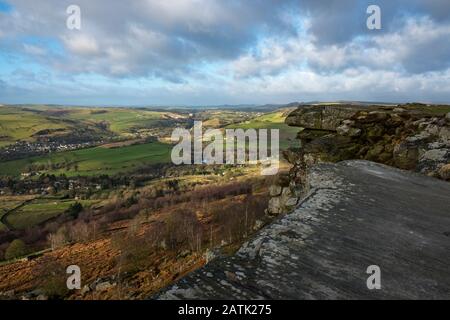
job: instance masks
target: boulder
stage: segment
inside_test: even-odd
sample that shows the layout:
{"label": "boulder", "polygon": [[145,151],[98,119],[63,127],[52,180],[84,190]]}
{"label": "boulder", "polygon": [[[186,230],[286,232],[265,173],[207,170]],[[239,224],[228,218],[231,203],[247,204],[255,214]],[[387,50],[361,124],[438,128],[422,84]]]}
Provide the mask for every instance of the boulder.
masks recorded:
{"label": "boulder", "polygon": [[277,215],[282,213],[283,211],[281,203],[281,198],[279,197],[272,197],[269,201],[267,210],[268,210],[269,215]]}
{"label": "boulder", "polygon": [[344,136],[357,137],[361,135],[361,129],[352,127],[350,124],[348,124],[344,123],[344,124],[338,127],[337,128],[337,133]]}
{"label": "boulder", "polygon": [[426,151],[422,156],[421,156],[419,161],[422,162],[426,161],[442,163],[447,161],[449,154],[450,150],[445,148],[441,148],[443,149],[434,149]]}
{"label": "boulder", "polygon": [[278,185],[271,185],[269,188],[269,193],[271,197],[275,197],[280,195],[282,191],[282,187]]}
{"label": "boulder", "polygon": [[450,148],[450,127],[445,114],[427,113],[423,105],[401,105],[395,108],[378,106],[334,105],[304,106],[291,113],[287,118],[286,122],[290,125],[304,128],[298,135],[302,146],[301,150],[297,151],[297,157],[290,151],[288,159],[295,166],[309,166],[323,162],[335,162],[353,159],[364,159],[398,167],[404,169],[413,170],[437,177],[441,176],[438,172],[439,168],[448,162],[447,153],[441,150]]}
{"label": "boulder", "polygon": [[450,145],[450,128],[449,126],[445,126],[441,128],[440,129],[438,134],[440,141],[441,141],[448,145]]}
{"label": "boulder", "polygon": [[406,142],[402,142],[394,146],[393,157],[394,165],[402,169],[411,170],[415,170],[417,166],[419,154],[418,147],[410,144]]}

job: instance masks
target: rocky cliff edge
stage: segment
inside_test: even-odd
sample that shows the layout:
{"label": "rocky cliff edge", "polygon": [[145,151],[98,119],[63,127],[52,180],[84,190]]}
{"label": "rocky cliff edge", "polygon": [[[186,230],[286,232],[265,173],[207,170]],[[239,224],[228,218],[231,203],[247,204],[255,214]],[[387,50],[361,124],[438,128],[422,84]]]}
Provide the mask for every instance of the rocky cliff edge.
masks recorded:
{"label": "rocky cliff edge", "polygon": [[[214,260],[203,268],[191,274],[155,297],[161,299],[450,299],[450,213],[450,184],[441,180],[367,161],[345,161],[335,164],[317,164],[305,169],[303,178],[304,188],[303,195],[293,211],[279,218],[273,223],[260,231],[233,256]],[[381,271],[381,290],[369,290],[366,284],[368,276],[366,269],[372,265],[379,266]]]}

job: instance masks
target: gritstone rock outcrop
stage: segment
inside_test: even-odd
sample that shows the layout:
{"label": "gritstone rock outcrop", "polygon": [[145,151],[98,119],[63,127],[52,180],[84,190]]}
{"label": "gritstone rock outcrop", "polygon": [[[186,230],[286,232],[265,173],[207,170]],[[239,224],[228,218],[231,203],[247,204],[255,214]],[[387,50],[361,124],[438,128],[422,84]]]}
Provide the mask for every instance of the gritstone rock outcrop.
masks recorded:
{"label": "gritstone rock outcrop", "polygon": [[295,206],[296,202],[302,195],[306,168],[317,163],[330,162],[332,163],[345,160],[358,159],[368,160],[407,170],[415,171],[444,180],[450,181],[450,112],[450,106],[432,106],[417,104],[407,104],[396,106],[320,105],[308,106],[301,106],[287,117],[286,123],[299,128],[298,138],[302,144],[300,148],[286,151],[285,156],[293,166],[288,177],[279,180],[279,186],[281,190],[280,195],[272,195],[268,209],[270,215],[276,215],[291,211]]}
{"label": "gritstone rock outcrop", "polygon": [[[450,184],[440,180],[366,161],[348,161],[335,164],[320,164],[308,169],[305,176],[305,195],[295,209],[260,231],[233,256],[214,260],[203,268],[191,274],[158,295],[159,299],[413,299],[450,299],[450,212]],[[381,267],[381,290],[369,290],[366,285],[367,277],[366,270],[371,264]]]}
{"label": "gritstone rock outcrop", "polygon": [[[301,148],[289,150],[284,156],[294,165],[288,176],[281,177],[278,184],[270,188],[271,198],[267,212],[278,217],[272,224],[261,230],[231,257],[218,258],[157,295],[158,299],[450,299],[450,184],[443,180],[449,180],[450,136],[448,106],[433,107],[415,104],[391,107],[379,106],[332,105],[328,106],[302,106],[288,116],[286,123],[300,128],[299,136]],[[368,277],[367,268],[373,264],[381,268],[381,290],[369,290],[366,283]]]}

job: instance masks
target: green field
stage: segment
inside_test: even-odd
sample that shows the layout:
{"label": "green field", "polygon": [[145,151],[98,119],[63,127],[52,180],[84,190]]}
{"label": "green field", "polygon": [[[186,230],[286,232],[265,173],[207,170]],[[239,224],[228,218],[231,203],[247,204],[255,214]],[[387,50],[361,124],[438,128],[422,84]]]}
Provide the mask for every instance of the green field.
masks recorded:
{"label": "green field", "polygon": [[[70,134],[74,129],[85,128],[89,128],[100,134],[108,134],[108,131],[122,137],[127,137],[132,136],[133,132],[142,129],[151,129],[183,117],[183,116],[169,112],[163,112],[129,108],[103,108],[69,107],[33,106],[0,106],[0,147],[15,143],[19,140],[30,141],[35,141],[34,135],[41,130],[55,129],[59,129],[61,134]],[[100,129],[97,125],[100,123],[107,124],[107,129]]]}
{"label": "green field", "polygon": [[[156,142],[143,144],[122,147],[120,148],[108,148],[100,147],[64,152],[56,153],[49,155],[4,162],[0,164],[0,175],[13,176],[17,176],[26,171],[31,165],[36,166],[42,165],[46,167],[38,172],[42,173],[61,174],[65,174],[69,176],[84,175],[115,174],[121,172],[128,172],[143,165],[170,162],[170,155],[171,145]],[[63,167],[58,169],[52,169],[52,166],[63,165]]]}
{"label": "green field", "polygon": [[294,146],[298,143],[295,138],[299,130],[298,128],[292,127],[285,124],[286,112],[280,111],[269,113],[241,123],[233,125],[228,126],[225,128],[231,129],[235,129],[239,128],[244,129],[279,129],[280,137],[280,149],[284,150],[292,146]]}
{"label": "green field", "polygon": [[64,115],[70,119],[81,120],[88,122],[92,122],[96,123],[104,121],[109,123],[109,129],[115,133],[121,135],[129,133],[132,129],[141,128],[150,128],[162,120],[167,119],[172,114],[170,113],[126,108],[128,109],[116,108],[99,108],[89,109],[71,109],[67,115]]}
{"label": "green field", "polygon": [[[0,198],[0,219],[9,211],[19,206],[24,202],[26,201],[35,198],[32,196],[3,196],[1,197]],[[4,224],[0,222],[0,231],[8,230],[7,229],[7,228]]]}
{"label": "green field", "polygon": [[43,116],[43,115],[21,109],[21,108],[1,106],[0,109],[0,147],[16,142],[18,140],[23,140],[32,141],[34,134],[42,130],[49,129],[67,129],[70,127],[65,122],[55,118]]}
{"label": "green field", "polygon": [[[172,121],[183,116],[172,113],[138,109],[116,108],[68,108],[45,106],[37,107],[0,107],[0,133],[13,139],[32,139],[32,134],[42,129],[65,129],[70,133],[71,127],[64,127],[64,123],[78,124],[88,126],[101,122],[107,122],[109,129],[119,135],[126,136],[136,129],[145,127],[154,128],[162,121]],[[130,172],[144,165],[169,162],[170,158],[171,145],[158,142],[125,146],[114,148],[99,147],[56,153],[0,163],[0,176],[19,176],[23,173],[30,172],[57,174],[64,174],[68,176],[87,175],[114,174]],[[201,116],[210,120],[212,126],[219,126],[223,123],[230,123],[243,119],[240,123],[229,125],[221,128],[264,129],[280,129],[280,148],[285,149],[296,144],[295,139],[298,128],[289,127],[284,123],[286,115],[289,110],[285,109],[248,119],[257,113],[226,111],[202,111]]]}
{"label": "green field", "polygon": [[203,121],[203,127],[208,128],[221,128],[229,125],[238,123],[243,121],[248,120],[258,115],[260,113],[246,111],[246,112],[234,110],[207,110],[200,112],[196,113],[196,119]]}
{"label": "green field", "polygon": [[[35,200],[12,212],[6,219],[7,223],[15,229],[25,229],[41,223],[64,213],[71,205],[77,202],[74,200],[66,200],[47,198],[41,198]],[[90,201],[78,201],[85,207],[87,207],[93,203]]]}

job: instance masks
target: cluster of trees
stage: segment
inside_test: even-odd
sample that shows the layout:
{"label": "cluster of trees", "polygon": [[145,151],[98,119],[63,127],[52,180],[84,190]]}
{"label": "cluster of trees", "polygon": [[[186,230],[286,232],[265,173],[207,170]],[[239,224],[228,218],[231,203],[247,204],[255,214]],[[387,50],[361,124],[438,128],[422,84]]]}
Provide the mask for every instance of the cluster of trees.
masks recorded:
{"label": "cluster of trees", "polygon": [[73,169],[74,171],[78,171],[79,167],[77,163],[72,161],[64,161],[62,162],[56,162],[38,163],[30,164],[25,168],[25,172],[31,173],[34,172],[46,171],[62,169],[69,171]]}
{"label": "cluster of trees", "polygon": [[[148,268],[150,263],[160,256],[176,256],[184,252],[196,253],[204,252],[207,248],[211,249],[226,244],[231,245],[240,243],[257,228],[257,220],[263,222],[265,218],[264,210],[268,200],[266,196],[248,194],[240,201],[212,201],[206,205],[201,203],[187,203],[178,206],[168,214],[165,220],[152,223],[152,227],[142,228],[146,220],[140,215],[136,216],[130,224],[127,231],[115,234],[112,243],[121,253],[117,260],[120,271],[131,274]],[[205,210],[212,219],[203,222],[196,213],[201,210]]]}
{"label": "cluster of trees", "polygon": [[1,253],[5,256],[3,257],[5,260],[9,260],[19,258],[24,256],[28,254],[29,253],[29,249],[25,243],[25,242],[19,239],[15,239],[7,246],[3,253]]}
{"label": "cluster of trees", "polygon": [[220,185],[212,185],[202,186],[190,191],[179,191],[176,183],[172,183],[173,188],[171,193],[166,189],[164,193],[161,189],[157,189],[155,197],[148,197],[148,194],[139,195],[135,195],[126,199],[116,201],[104,206],[98,213],[101,217],[101,222],[106,223],[129,219],[144,211],[149,213],[183,203],[198,204],[215,200],[223,199],[227,197],[239,195],[252,194],[252,182],[241,182],[237,183],[231,183]]}
{"label": "cluster of trees", "polygon": [[[125,199],[119,199],[106,205],[97,211],[89,210],[79,211],[80,207],[69,209],[65,215],[65,219],[59,218],[47,226],[47,238],[52,248],[61,247],[69,243],[90,241],[98,237],[113,222],[132,219],[137,220],[144,218],[158,210],[170,212],[167,219],[162,226],[146,234],[146,241],[151,243],[150,247],[163,247],[169,250],[185,249],[198,251],[204,248],[205,242],[208,246],[219,244],[224,241],[231,242],[241,239],[251,232],[257,220],[263,217],[267,202],[265,197],[252,195],[252,182],[236,182],[231,184],[205,186],[189,191],[174,191],[173,193],[152,198],[148,198],[135,194]],[[201,211],[212,217],[212,226],[202,225],[196,215],[196,211]],[[243,200],[235,200],[219,204],[218,201],[239,195],[244,196]],[[132,241],[124,241],[127,247]],[[77,211],[76,215],[71,214],[72,211]],[[173,188],[177,189],[176,185],[172,184]],[[148,242],[145,247],[149,247]],[[142,244],[137,246],[142,248]]]}
{"label": "cluster of trees", "polygon": [[47,247],[47,240],[49,240],[53,248],[68,243],[67,239],[81,240],[89,238],[83,234],[86,226],[80,224],[70,229],[70,233],[71,238],[63,238],[66,240],[61,240],[62,230],[72,223],[76,223],[80,215],[84,209],[80,203],[76,202],[69,207],[65,212],[56,218],[48,221],[42,225],[33,226],[24,230],[0,231],[0,260],[9,260],[24,256],[33,251]]}
{"label": "cluster of trees", "polygon": [[[199,251],[225,243],[235,243],[247,237],[254,229],[258,220],[264,220],[264,210],[267,206],[268,199],[263,194],[254,195],[254,188],[259,185],[252,180],[202,186],[198,186],[191,190],[185,190],[185,186],[181,187],[176,180],[169,180],[152,197],[146,192],[141,194],[136,192],[125,198],[117,198],[97,210],[85,209],[78,203],[73,204],[65,213],[42,225],[19,231],[0,232],[0,258],[8,259],[22,255],[31,247],[36,250],[50,246],[54,249],[73,243],[87,242],[96,239],[110,227],[111,223],[122,220],[133,220],[131,224],[137,230],[139,225],[155,212],[163,213],[168,218],[156,228],[151,228],[142,236],[129,236],[134,232],[128,232],[123,242],[124,252],[140,252],[130,253],[130,257],[143,255],[142,249],[147,255],[157,249],[176,251],[184,250]],[[137,246],[133,250],[130,246]]]}

